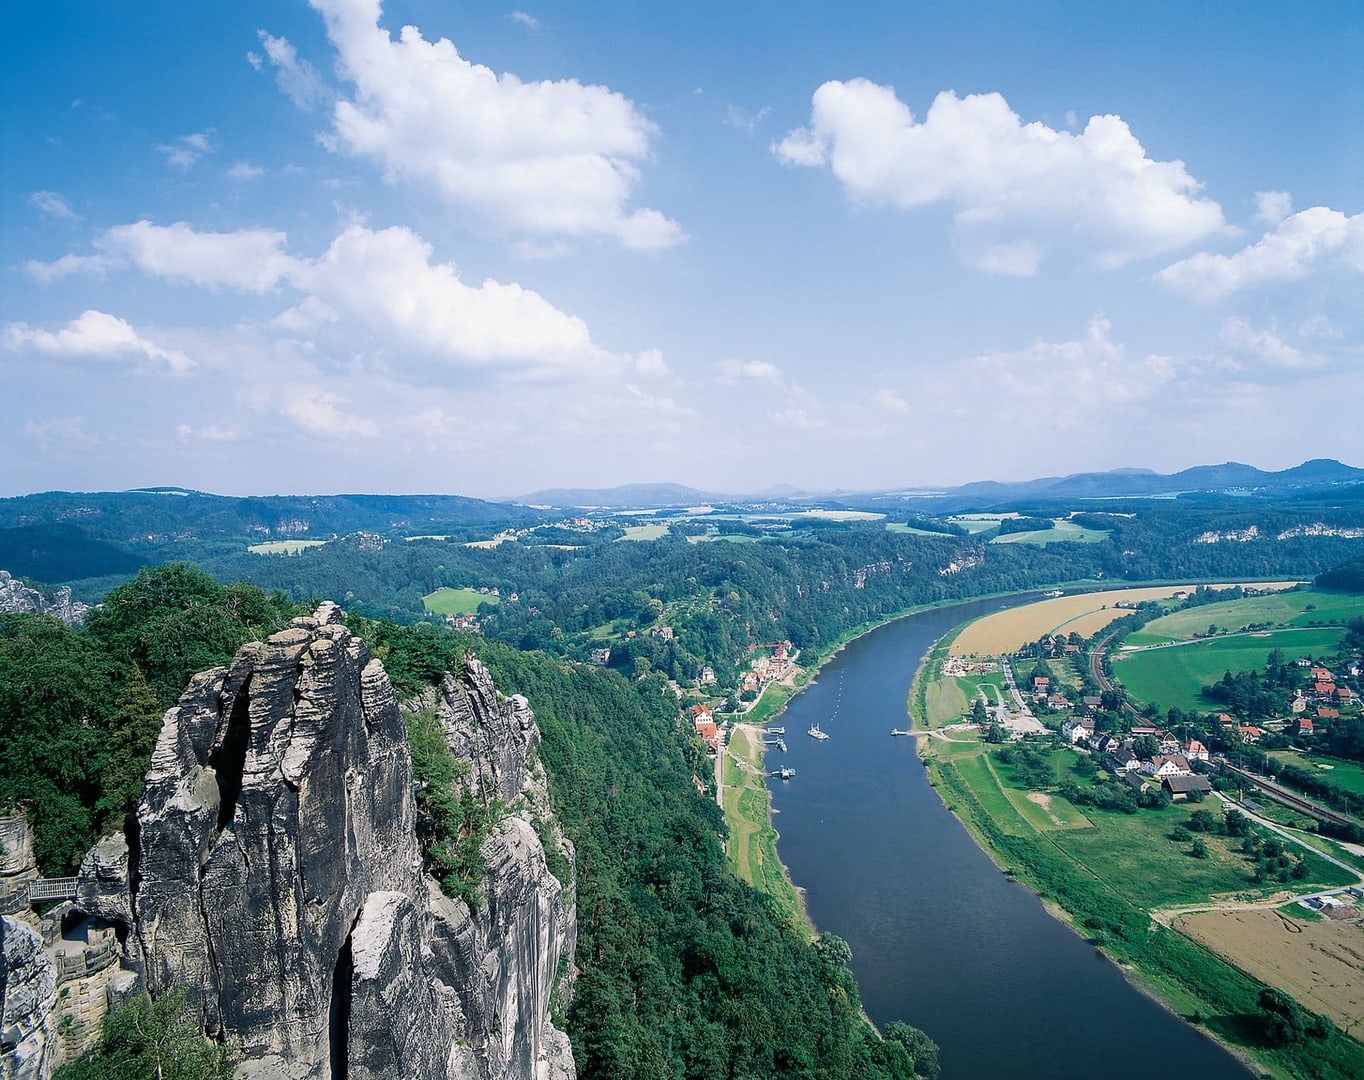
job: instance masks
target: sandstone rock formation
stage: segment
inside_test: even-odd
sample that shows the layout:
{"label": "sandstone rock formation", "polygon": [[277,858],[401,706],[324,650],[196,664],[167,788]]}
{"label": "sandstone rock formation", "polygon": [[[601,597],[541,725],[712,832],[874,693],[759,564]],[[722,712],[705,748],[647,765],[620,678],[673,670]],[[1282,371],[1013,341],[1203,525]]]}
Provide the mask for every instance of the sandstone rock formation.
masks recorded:
{"label": "sandstone rock formation", "polygon": [[50,601],[39,592],[14,579],[8,572],[0,570],[0,612],[36,612],[50,615],[72,626],[82,625],[90,609],[88,605],[73,600],[71,589],[65,586],[58,589]]}
{"label": "sandstone rock formation", "polygon": [[44,951],[42,938],[28,924],[7,916],[0,916],[0,1077],[4,1080],[44,1080],[53,1066],[57,1050],[53,1012],[57,994],[57,977],[54,964]]}
{"label": "sandstone rock formation", "polygon": [[[240,652],[229,667],[198,674],[163,720],[133,834],[104,837],[85,855],[76,879],[76,900],[43,917],[41,935],[17,918],[0,923],[0,1080],[44,1080],[63,1056],[81,1052],[107,1003],[125,1000],[139,978],[154,993],[182,987],[208,1035],[232,1040],[245,1057],[236,1075],[263,1080],[406,1078],[464,1080],[572,1080],[575,1071],[567,1037],[550,1022],[551,1000],[568,1001],[577,924],[572,889],[573,851],[550,814],[544,776],[534,754],[540,735],[525,699],[501,697],[478,661],[406,707],[435,711],[454,755],[469,764],[464,782],[505,810],[481,846],[485,870],[476,909],[444,895],[423,868],[417,837],[412,765],[402,712],[380,661],[341,624],[339,608],[325,603],[314,616]],[[27,825],[22,816],[0,820],[9,856],[0,862],[0,883],[34,876]],[[541,836],[551,843],[563,883],[548,868]]]}
{"label": "sandstone rock formation", "polygon": [[[198,675],[164,719],[140,806],[131,867],[116,841],[99,845],[81,866],[80,899],[109,920],[129,919],[128,952],[151,990],[185,986],[207,1032],[239,1043],[255,1076],[527,1078],[573,1075],[567,1041],[548,1019],[561,956],[571,956],[575,923],[570,899],[548,870],[536,827],[515,815],[502,820],[482,847],[487,867],[478,911],[442,896],[423,871],[416,836],[411,761],[399,706],[379,660],[341,624],[339,609],[325,603],[316,615],[240,652],[230,667]],[[453,747],[514,811],[549,821],[526,759],[539,737],[523,699],[501,699],[476,661],[462,680],[448,679],[436,706]],[[125,877],[132,902],[126,913],[119,903]]]}

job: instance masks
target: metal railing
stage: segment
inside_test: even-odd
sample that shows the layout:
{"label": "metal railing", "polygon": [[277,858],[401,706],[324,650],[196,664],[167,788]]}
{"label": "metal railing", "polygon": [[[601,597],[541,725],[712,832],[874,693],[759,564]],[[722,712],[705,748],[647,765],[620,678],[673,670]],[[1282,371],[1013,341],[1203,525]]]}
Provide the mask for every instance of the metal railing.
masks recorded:
{"label": "metal railing", "polygon": [[28,897],[29,903],[53,900],[67,900],[74,899],[77,895],[77,877],[41,879],[33,880],[28,887]]}

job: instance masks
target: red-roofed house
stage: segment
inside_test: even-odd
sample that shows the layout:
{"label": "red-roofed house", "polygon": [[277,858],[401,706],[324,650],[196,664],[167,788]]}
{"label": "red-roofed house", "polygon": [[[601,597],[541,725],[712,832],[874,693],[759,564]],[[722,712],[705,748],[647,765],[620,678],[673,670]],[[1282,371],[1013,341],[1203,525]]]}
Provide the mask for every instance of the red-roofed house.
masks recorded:
{"label": "red-roofed house", "polygon": [[1339,709],[1323,706],[1319,706],[1316,711],[1318,719],[1338,719],[1340,715]]}
{"label": "red-roofed house", "polygon": [[1263,734],[1262,730],[1255,726],[1246,724],[1240,724],[1238,730],[1241,739],[1244,744],[1255,743],[1259,741]]}
{"label": "red-roofed house", "polygon": [[1209,752],[1206,746],[1200,741],[1196,739],[1190,739],[1183,749],[1184,755],[1190,761],[1198,760],[1205,761],[1209,761]]}
{"label": "red-roofed house", "polygon": [[1341,702],[1349,702],[1353,700],[1353,692],[1347,687],[1338,687],[1336,690],[1336,697]]}
{"label": "red-roofed house", "polygon": [[1310,736],[1315,734],[1314,723],[1313,719],[1308,717],[1299,717],[1297,723],[1298,728],[1297,734],[1301,736]]}

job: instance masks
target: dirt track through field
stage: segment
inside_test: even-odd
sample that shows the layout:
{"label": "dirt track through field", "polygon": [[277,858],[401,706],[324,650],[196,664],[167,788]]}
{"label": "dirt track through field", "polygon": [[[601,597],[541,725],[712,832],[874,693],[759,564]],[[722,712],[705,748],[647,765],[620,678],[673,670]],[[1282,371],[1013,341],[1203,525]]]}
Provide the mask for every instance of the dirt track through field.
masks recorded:
{"label": "dirt track through field", "polygon": [[1310,1010],[1327,1014],[1343,1030],[1357,1038],[1364,1032],[1364,926],[1359,922],[1301,922],[1271,910],[1210,911],[1180,917],[1174,924],[1189,936],[1269,985],[1281,987]]}

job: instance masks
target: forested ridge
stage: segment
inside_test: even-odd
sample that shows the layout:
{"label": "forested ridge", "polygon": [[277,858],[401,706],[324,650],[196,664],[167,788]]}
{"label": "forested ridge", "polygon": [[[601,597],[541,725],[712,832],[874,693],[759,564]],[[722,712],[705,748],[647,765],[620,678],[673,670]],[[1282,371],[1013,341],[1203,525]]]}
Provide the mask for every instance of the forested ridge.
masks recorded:
{"label": "forested ridge", "polygon": [[[557,816],[576,849],[579,926],[576,991],[564,1019],[583,1077],[914,1077],[936,1075],[935,1050],[923,1033],[898,1023],[880,1040],[861,1016],[845,944],[830,936],[811,944],[768,899],[727,872],[721,845],[724,824],[712,797],[698,793],[695,776],[705,757],[681,718],[677,698],[659,676],[637,680],[428,625],[406,626],[352,616],[351,628],[368,639],[403,693],[437,680],[474,650],[491,671],[500,690],[526,694],[542,728],[541,754]],[[75,631],[43,615],[0,616],[0,804],[23,807],[34,821],[40,865],[49,876],[71,871],[97,832],[118,828],[136,800],[162,713],[192,672],[227,662],[242,643],[283,626],[298,609],[249,585],[222,587],[196,568],[176,565],[149,570],[113,593],[87,627]]]}

